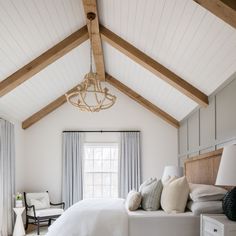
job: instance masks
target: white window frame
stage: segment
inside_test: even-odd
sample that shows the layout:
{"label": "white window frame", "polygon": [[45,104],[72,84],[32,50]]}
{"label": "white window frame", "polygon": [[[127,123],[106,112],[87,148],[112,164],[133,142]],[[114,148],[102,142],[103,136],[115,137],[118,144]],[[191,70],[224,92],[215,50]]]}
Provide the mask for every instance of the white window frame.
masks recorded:
{"label": "white window frame", "polygon": [[[84,146],[83,155],[83,188],[83,192],[86,192],[84,191],[85,185],[85,181],[84,183],[85,178],[85,174],[89,172],[85,172],[84,164],[85,162],[85,151],[86,147],[90,147],[88,146],[95,147],[99,147],[97,148],[106,147],[111,147],[113,146],[117,148],[118,150],[117,158],[118,166],[117,171],[114,172],[110,171],[106,173],[111,173],[117,174],[117,179],[119,182],[119,160],[120,150],[120,146],[119,142],[85,142],[83,146]],[[94,171],[90,172],[96,174],[102,173],[100,174],[107,172],[100,171],[96,172]],[[114,197],[118,197],[119,193],[119,183],[117,183],[117,196]],[[111,186],[109,187],[112,187],[112,183]],[[94,179],[93,182],[94,184]],[[85,197],[84,199],[86,199]],[[94,161],[94,158],[93,159]]]}

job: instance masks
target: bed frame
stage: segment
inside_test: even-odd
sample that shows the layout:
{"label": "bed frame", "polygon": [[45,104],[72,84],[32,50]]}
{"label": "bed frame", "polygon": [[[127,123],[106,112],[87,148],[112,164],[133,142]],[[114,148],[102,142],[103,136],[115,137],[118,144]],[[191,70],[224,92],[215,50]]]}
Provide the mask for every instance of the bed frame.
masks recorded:
{"label": "bed frame", "polygon": [[215,185],[215,183],[218,171],[221,158],[223,150],[223,148],[207,153],[188,159],[184,162],[184,167],[185,175],[187,178],[188,182],[192,183],[201,184]]}

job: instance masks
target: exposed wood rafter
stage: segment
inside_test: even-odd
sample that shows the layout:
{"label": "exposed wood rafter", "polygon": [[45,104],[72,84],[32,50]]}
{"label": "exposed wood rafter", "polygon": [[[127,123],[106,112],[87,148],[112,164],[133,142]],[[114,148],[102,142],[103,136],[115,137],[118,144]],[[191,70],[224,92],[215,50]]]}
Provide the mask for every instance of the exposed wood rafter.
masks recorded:
{"label": "exposed wood rafter", "polygon": [[234,0],[193,0],[197,3],[208,10],[221,19],[233,27],[236,28],[236,1]]}
{"label": "exposed wood rafter", "polygon": [[5,79],[1,82],[0,83],[0,97],[1,97],[9,92],[14,89],[22,83],[27,80],[58,59],[63,56],[67,53],[81,44],[89,38],[88,33],[87,27],[85,26],[79,30],[75,32],[53,47],[45,52],[35,59],[14,73]]}
{"label": "exposed wood rafter", "polygon": [[114,47],[139,64],[150,71],[154,74],[168,83],[187,96],[202,106],[206,107],[208,104],[208,96],[203,93],[199,90],[184,80],[168,69],[153,59],[142,52],[138,49],[109,30],[103,26],[100,25],[100,31],[102,39],[107,42]]}
{"label": "exposed wood rafter", "polygon": [[[22,128],[25,129],[29,128],[31,126],[58,108],[62,105],[67,101],[65,95],[62,95],[46,106],[39,111],[35,113],[24,121],[22,123]],[[76,90],[77,86],[67,92],[68,94],[73,92]]]}
{"label": "exposed wood rafter", "polygon": [[119,81],[111,76],[107,74],[106,77],[106,81],[126,95],[144,107],[167,122],[173,126],[177,128],[179,127],[179,122],[174,118],[153,104],[137,93]]}
{"label": "exposed wood rafter", "polygon": [[102,46],[101,38],[99,28],[99,18],[97,8],[97,4],[96,0],[83,0],[83,3],[85,14],[87,21],[88,31],[90,30],[89,25],[89,21],[87,18],[87,13],[92,12],[96,14],[96,18],[91,22],[92,32],[89,32],[90,37],[92,37],[92,47],[94,58],[95,63],[96,67],[96,71],[100,80],[105,80],[105,70],[104,57],[103,53]]}

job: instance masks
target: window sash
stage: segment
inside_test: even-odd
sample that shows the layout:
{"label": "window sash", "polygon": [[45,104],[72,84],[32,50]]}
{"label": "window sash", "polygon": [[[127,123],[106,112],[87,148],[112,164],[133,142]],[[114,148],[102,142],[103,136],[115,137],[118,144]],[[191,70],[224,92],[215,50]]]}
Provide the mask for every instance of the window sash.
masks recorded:
{"label": "window sash", "polygon": [[[119,143],[85,143],[84,146],[83,168],[84,190],[84,198],[92,198],[96,197],[101,198],[106,197],[118,197],[118,170],[119,148]],[[93,153],[91,154],[90,158],[86,158],[86,148],[91,148]],[[104,158],[103,149],[108,148],[111,156]],[[94,151],[97,148],[102,150],[99,158],[96,158]],[[110,170],[104,169],[103,170],[105,161],[111,164],[110,165]],[[115,157],[111,155],[111,149],[116,149]],[[100,162],[100,168],[94,168],[96,163]],[[89,170],[89,166],[88,162],[90,162],[90,165],[93,165],[92,170]],[[112,161],[114,166],[111,166]],[[106,167],[109,168],[109,165]]]}

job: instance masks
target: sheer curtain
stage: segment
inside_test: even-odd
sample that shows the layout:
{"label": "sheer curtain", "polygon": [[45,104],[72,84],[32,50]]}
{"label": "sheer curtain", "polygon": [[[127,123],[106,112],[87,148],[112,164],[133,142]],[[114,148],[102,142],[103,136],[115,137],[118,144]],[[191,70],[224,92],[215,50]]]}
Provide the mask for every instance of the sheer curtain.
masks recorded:
{"label": "sheer curtain", "polygon": [[12,234],[13,222],[13,209],[14,204],[13,195],[15,191],[15,150],[14,129],[14,125],[7,121],[0,118],[0,236],[6,236]]}
{"label": "sheer curtain", "polygon": [[122,132],[121,134],[121,138],[120,142],[121,144],[120,150],[119,177],[119,193],[120,197],[125,198],[130,190],[134,189],[138,190],[141,180],[141,159],[140,136],[140,132],[130,132],[126,131],[128,132]]}
{"label": "sheer curtain", "polygon": [[65,207],[66,209],[83,198],[83,170],[82,166],[83,152],[83,133],[77,132],[63,132],[63,169],[62,192],[62,198],[65,203]]}

